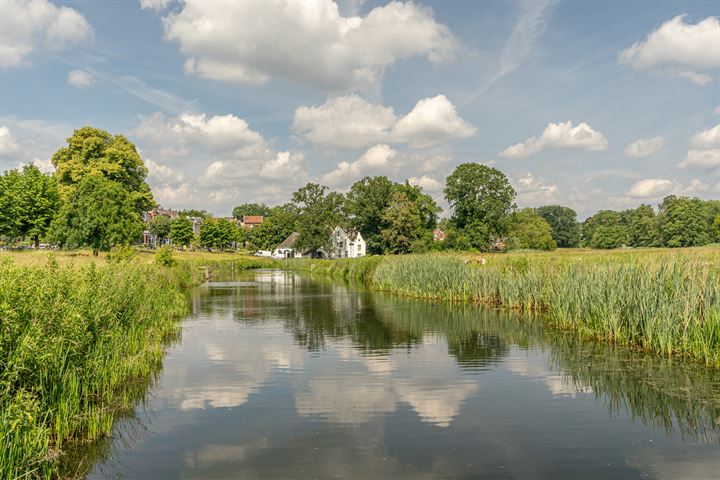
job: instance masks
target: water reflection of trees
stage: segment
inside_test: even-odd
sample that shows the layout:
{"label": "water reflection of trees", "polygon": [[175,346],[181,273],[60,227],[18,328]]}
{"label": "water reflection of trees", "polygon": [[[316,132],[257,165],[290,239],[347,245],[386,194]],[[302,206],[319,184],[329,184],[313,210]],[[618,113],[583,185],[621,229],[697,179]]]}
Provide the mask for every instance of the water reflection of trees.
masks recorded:
{"label": "water reflection of trees", "polygon": [[462,369],[480,372],[500,362],[509,353],[511,345],[538,348],[548,351],[553,369],[563,373],[567,382],[581,390],[591,390],[612,415],[629,414],[634,420],[702,441],[717,442],[720,437],[720,371],[678,359],[668,359],[612,347],[606,344],[581,340],[574,334],[554,332],[544,327],[540,319],[510,311],[498,311],[442,302],[428,302],[401,298],[373,292],[327,279],[283,274],[283,281],[261,286],[254,290],[232,289],[212,289],[206,292],[213,300],[199,302],[208,309],[229,308],[242,322],[256,322],[274,318],[281,319],[298,344],[311,351],[322,350],[330,340],[350,339],[354,347],[366,355],[384,355],[397,348],[413,349],[429,336],[442,336],[447,343],[449,353]]}

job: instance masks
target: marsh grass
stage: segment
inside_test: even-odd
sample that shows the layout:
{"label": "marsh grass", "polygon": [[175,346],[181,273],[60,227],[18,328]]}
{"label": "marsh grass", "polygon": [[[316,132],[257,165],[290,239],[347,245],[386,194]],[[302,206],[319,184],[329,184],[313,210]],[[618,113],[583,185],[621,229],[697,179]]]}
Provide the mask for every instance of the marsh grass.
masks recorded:
{"label": "marsh grass", "polygon": [[329,273],[345,277],[362,279],[373,288],[413,297],[482,303],[490,306],[542,312],[546,320],[559,329],[576,331],[584,336],[667,355],[688,355],[720,367],[720,248],[677,250],[650,250],[604,254],[593,252],[546,254],[489,255],[482,264],[476,256],[445,254],[373,257],[334,261],[287,261],[286,268]]}
{"label": "marsh grass", "polygon": [[52,256],[48,262],[46,253],[46,264],[42,266],[17,266],[8,258],[0,259],[0,479],[58,477],[63,452],[80,442],[89,442],[110,434],[115,416],[132,409],[143,389],[159,370],[167,343],[180,330],[176,320],[187,312],[187,303],[184,288],[204,279],[200,266],[213,270],[255,268],[271,265],[267,261],[234,257],[232,262],[222,259],[195,258],[170,268],[158,266],[138,258],[118,255],[103,264],[88,261],[61,265]]}

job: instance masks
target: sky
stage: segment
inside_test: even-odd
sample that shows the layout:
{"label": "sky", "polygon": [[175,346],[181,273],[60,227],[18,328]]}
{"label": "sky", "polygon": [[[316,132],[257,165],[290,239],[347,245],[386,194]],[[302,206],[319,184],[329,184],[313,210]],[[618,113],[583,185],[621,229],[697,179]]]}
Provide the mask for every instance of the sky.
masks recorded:
{"label": "sky", "polygon": [[77,128],[88,125],[126,136],[136,145],[148,168],[148,181],[158,202],[168,208],[198,208],[227,216],[241,202],[285,203],[295,189],[312,180],[343,192],[364,175],[381,175],[419,185],[447,209],[442,192],[446,177],[461,163],[480,162],[502,170],[516,190],[518,208],[560,203],[577,210],[580,221],[601,209],[623,209],[658,203],[668,194],[720,199],[720,2],[686,1],[441,1],[387,2],[367,0],[262,1],[160,0],[94,1],[0,0],[0,172],[30,163],[52,172],[50,157]]}

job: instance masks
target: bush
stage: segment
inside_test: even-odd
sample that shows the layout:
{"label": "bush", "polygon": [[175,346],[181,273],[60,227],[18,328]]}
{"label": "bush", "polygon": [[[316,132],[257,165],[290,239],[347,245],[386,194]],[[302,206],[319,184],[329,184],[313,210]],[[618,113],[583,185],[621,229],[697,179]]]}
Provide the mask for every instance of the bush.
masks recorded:
{"label": "bush", "polygon": [[165,267],[170,267],[176,265],[176,261],[174,257],[174,253],[172,247],[168,246],[162,246],[157,249],[155,256],[155,262],[159,265]]}

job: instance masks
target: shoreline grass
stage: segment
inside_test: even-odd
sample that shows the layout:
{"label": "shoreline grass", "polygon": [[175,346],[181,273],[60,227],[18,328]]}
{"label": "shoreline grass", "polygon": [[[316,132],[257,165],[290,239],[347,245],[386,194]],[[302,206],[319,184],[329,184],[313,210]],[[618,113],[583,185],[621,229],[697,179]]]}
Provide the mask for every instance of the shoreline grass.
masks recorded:
{"label": "shoreline grass", "polygon": [[720,368],[720,248],[711,248],[677,250],[655,249],[605,254],[566,252],[555,254],[523,253],[483,256],[484,264],[477,255],[441,254],[373,257],[337,260],[296,260],[283,262],[284,268],[327,273],[341,277],[358,279],[375,289],[413,297],[477,303],[498,307],[541,312],[548,323],[559,329],[578,332],[582,336],[666,355],[688,356]]}
{"label": "shoreline grass", "polygon": [[223,255],[183,257],[175,267],[164,268],[141,256],[117,261],[83,259],[76,263],[77,256],[62,255],[64,265],[45,252],[45,265],[17,265],[11,260],[17,256],[0,257],[0,479],[31,478],[54,478],[62,475],[59,469],[64,451],[81,442],[93,441],[110,434],[115,416],[132,409],[138,398],[138,384],[146,384],[160,369],[167,344],[179,331],[178,320],[187,313],[186,287],[204,280],[203,266],[212,270],[257,268],[271,265],[261,259],[232,256],[232,262]]}

